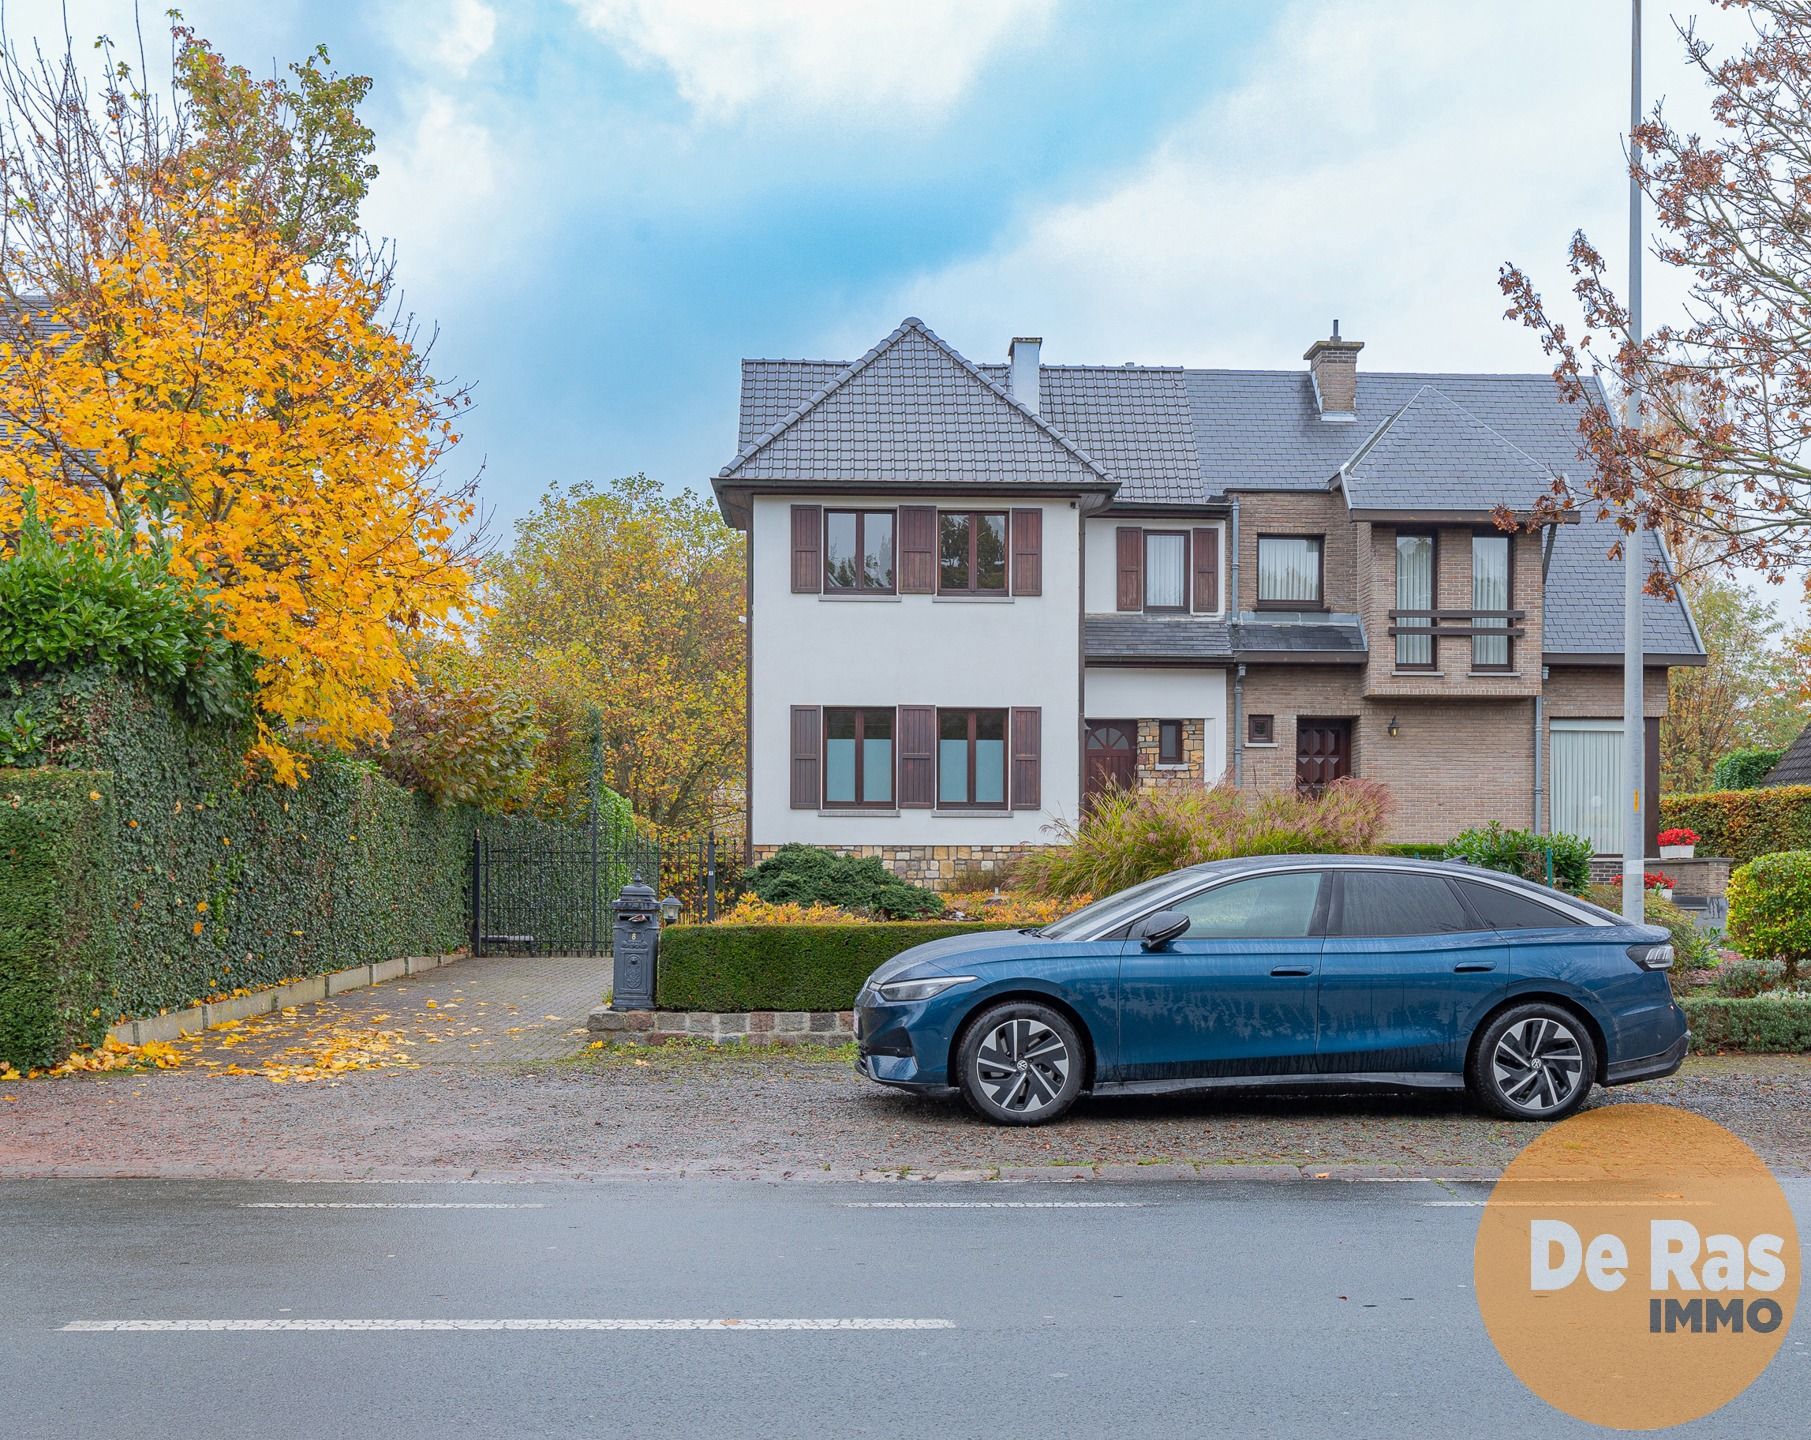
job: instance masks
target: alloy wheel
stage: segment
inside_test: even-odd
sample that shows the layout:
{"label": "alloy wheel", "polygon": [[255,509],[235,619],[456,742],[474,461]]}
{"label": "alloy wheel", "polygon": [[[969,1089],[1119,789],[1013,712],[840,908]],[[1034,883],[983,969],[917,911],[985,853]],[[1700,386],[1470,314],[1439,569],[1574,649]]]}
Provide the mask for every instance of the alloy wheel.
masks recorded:
{"label": "alloy wheel", "polygon": [[1539,1115],[1557,1110],[1573,1098],[1584,1079],[1584,1058],[1578,1038],[1563,1022],[1547,1017],[1535,1016],[1510,1026],[1499,1039],[1492,1056],[1492,1071],[1500,1094],[1511,1104]]}
{"label": "alloy wheel", "polygon": [[1033,1018],[1014,1018],[1003,1021],[986,1034],[976,1054],[977,1078],[990,1099],[1005,1111],[1025,1115],[1036,1113],[1052,1102],[1063,1089],[1073,1062],[1068,1046],[1052,1028]]}

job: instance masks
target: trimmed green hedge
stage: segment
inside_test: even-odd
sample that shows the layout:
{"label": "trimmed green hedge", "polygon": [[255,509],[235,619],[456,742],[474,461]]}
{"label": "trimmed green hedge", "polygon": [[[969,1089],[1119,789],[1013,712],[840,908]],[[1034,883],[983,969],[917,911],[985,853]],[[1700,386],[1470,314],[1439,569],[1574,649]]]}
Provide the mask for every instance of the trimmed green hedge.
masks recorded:
{"label": "trimmed green hedge", "polygon": [[[147,684],[106,670],[0,679],[0,762],[110,774],[113,917],[115,961],[102,1007],[106,1022],[186,1006],[206,996],[403,955],[443,953],[465,945],[469,932],[467,885],[471,836],[478,827],[494,842],[543,840],[566,827],[538,819],[489,816],[467,806],[441,805],[394,785],[368,762],[332,755],[310,758],[310,777],[294,789],[246,780],[244,733],[190,721],[166,695]],[[0,872],[0,916],[12,914],[25,876]],[[612,826],[627,825],[626,804],[612,794],[606,813]],[[0,771],[0,791],[16,787],[32,771]]]}
{"label": "trimmed green hedge", "polygon": [[837,1010],[850,1008],[863,981],[880,965],[911,946],[955,935],[1015,927],[1009,924],[901,922],[804,925],[702,925],[673,927],[662,934],[657,981],[657,1003],[660,1009],[736,1012],[754,1010]]}
{"label": "trimmed green hedge", "polygon": [[1661,796],[1660,828],[1687,827],[1698,833],[1696,854],[1724,857],[1740,865],[1767,853],[1811,849],[1811,786],[1779,786],[1764,788],[1715,791]]}
{"label": "trimmed green hedge", "polygon": [[1680,1002],[1692,1029],[1691,1047],[1694,1053],[1729,1051],[1753,1053],[1811,1051],[1811,994],[1803,998],[1759,997],[1742,999],[1688,998]]}
{"label": "trimmed green hedge", "polygon": [[76,1046],[97,1042],[112,1020],[110,988],[117,954],[111,912],[114,899],[112,845],[115,824],[110,775],[80,770],[0,771],[0,979],[0,1070],[9,1064],[23,1070],[53,1065]]}

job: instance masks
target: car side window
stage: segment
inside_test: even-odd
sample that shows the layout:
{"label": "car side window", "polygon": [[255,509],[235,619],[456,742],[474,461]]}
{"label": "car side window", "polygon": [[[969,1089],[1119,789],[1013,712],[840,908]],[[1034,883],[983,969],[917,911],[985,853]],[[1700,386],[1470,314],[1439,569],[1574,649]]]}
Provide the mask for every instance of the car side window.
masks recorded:
{"label": "car side window", "polygon": [[1468,913],[1447,878],[1439,875],[1355,869],[1343,872],[1341,913],[1335,925],[1338,936],[1361,938],[1420,935],[1474,931],[1480,928]]}
{"label": "car side window", "polygon": [[1469,905],[1488,925],[1500,930],[1531,929],[1575,926],[1584,923],[1575,916],[1543,903],[1538,899],[1502,887],[1470,881],[1457,881]]}
{"label": "car side window", "polygon": [[1188,914],[1191,924],[1183,940],[1303,938],[1312,934],[1323,873],[1316,871],[1290,871],[1223,883],[1165,908]]}

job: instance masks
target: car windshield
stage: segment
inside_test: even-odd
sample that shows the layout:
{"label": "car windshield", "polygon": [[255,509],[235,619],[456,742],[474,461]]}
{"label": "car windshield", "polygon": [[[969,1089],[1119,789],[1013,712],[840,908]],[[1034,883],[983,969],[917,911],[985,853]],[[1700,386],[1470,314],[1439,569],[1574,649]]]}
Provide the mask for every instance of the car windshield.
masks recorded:
{"label": "car windshield", "polygon": [[1175,874],[1166,874],[1103,898],[1063,917],[1037,932],[1043,938],[1060,940],[1081,938],[1107,930],[1144,912],[1154,894],[1174,885]]}

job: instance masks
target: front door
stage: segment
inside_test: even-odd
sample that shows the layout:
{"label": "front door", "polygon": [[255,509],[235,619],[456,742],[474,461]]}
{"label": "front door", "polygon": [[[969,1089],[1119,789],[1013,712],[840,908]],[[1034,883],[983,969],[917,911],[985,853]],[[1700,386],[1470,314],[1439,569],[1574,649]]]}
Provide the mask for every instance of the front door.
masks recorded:
{"label": "front door", "polygon": [[1120,961],[1120,1066],[1113,1078],[1128,1081],[1299,1074],[1313,1071],[1317,1046],[1317,988],[1325,910],[1323,871],[1293,869],[1223,883],[1165,908],[1189,914],[1191,927],[1177,939],[1147,951],[1136,939],[1127,942]]}
{"label": "front door", "polygon": [[1131,788],[1136,780],[1136,724],[1128,721],[1090,721],[1086,725],[1084,755],[1084,806],[1102,791],[1110,787]]}
{"label": "front door", "polygon": [[1334,780],[1351,774],[1351,720],[1346,718],[1302,718],[1297,721],[1296,777],[1298,788],[1317,794]]}

